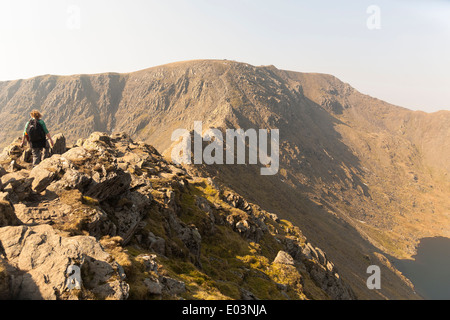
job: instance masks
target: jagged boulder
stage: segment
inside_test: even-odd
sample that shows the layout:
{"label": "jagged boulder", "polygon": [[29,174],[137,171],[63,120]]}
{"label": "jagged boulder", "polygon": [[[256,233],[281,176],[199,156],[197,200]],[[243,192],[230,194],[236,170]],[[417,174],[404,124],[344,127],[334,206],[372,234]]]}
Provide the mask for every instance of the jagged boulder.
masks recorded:
{"label": "jagged boulder", "polygon": [[338,300],[351,300],[355,299],[355,295],[349,286],[344,283],[339,275],[338,271],[332,262],[328,260],[328,259],[324,251],[319,248],[313,246],[310,242],[302,243],[293,239],[284,239],[284,245],[290,257],[296,262],[304,266],[317,285],[333,299]]}
{"label": "jagged boulder", "polygon": [[61,179],[52,182],[47,188],[49,190],[58,194],[65,190],[76,189],[82,191],[92,180],[90,176],[83,172],[78,171],[71,168],[68,168],[65,172]]}
{"label": "jagged boulder", "polygon": [[294,260],[291,255],[284,251],[279,251],[276,257],[273,262],[274,263],[286,265],[294,265]]}
{"label": "jagged boulder", "polygon": [[94,132],[85,140],[84,141],[82,145],[86,150],[93,151],[103,152],[107,149],[111,147],[111,138],[107,133],[99,132]]}
{"label": "jagged boulder", "polygon": [[63,158],[59,155],[54,155],[50,158],[44,159],[41,163],[32,169],[28,177],[33,179],[32,188],[35,192],[39,193],[44,191],[56,178],[58,178],[61,172],[69,167],[69,163]]}
{"label": "jagged boulder", "polygon": [[332,299],[337,300],[354,300],[355,296],[352,290],[346,285],[342,281],[337,273],[330,272],[327,268],[321,265],[317,264],[306,264],[309,266],[308,271],[312,278]]}
{"label": "jagged boulder", "polygon": [[32,163],[32,152],[31,148],[28,148],[23,151],[21,158],[20,158],[22,162],[27,163]]}
{"label": "jagged boulder", "polygon": [[227,191],[223,193],[223,200],[225,201],[234,207],[242,210],[248,213],[251,213],[252,209],[251,205],[243,198],[239,195],[233,192]]}
{"label": "jagged boulder", "polygon": [[11,187],[16,187],[24,182],[24,180],[28,178],[28,172],[26,171],[16,171],[18,172],[13,172],[7,173],[1,177],[1,182],[3,190],[4,189],[9,185],[13,186]]}
{"label": "jagged boulder", "polygon": [[81,146],[77,146],[73,148],[72,148],[66,152],[62,155],[62,158],[67,160],[76,165],[82,164],[85,161],[91,158],[92,154],[87,150]]}
{"label": "jagged boulder", "polygon": [[11,144],[4,148],[1,154],[0,155],[0,161],[10,161],[19,159],[21,157],[23,150],[24,149],[20,147],[21,142],[20,138],[14,140]]}
{"label": "jagged boulder", "polygon": [[200,234],[195,226],[191,225],[192,226],[181,227],[178,236],[179,238],[185,245],[193,255],[195,258],[195,263],[198,264],[199,262],[200,253],[201,249],[201,242],[202,238]]}
{"label": "jagged boulder", "polygon": [[123,279],[119,271],[119,266],[93,237],[79,236],[68,238],[59,236],[49,224],[32,227],[22,226],[0,228],[0,243],[4,251],[5,258],[15,270],[10,275],[9,280],[13,299],[51,300],[67,298],[68,294],[66,284],[66,269],[73,264],[78,265],[81,269],[81,276],[83,285],[82,294],[89,294],[98,299],[127,299],[129,291],[129,286]]}
{"label": "jagged boulder", "polygon": [[112,197],[118,196],[119,194],[123,193],[129,189],[131,182],[131,178],[130,174],[120,169],[108,172],[103,176],[97,172],[92,176],[92,180],[85,193],[86,196],[94,198],[98,200],[98,201],[102,201]]}
{"label": "jagged boulder", "polygon": [[17,202],[22,201],[27,198],[28,198],[32,191],[31,187],[32,185],[33,178],[29,178],[29,171],[25,170],[19,170],[21,171],[12,172],[8,173],[1,177],[1,183],[3,191],[7,193],[9,198],[12,202]]}
{"label": "jagged boulder", "polygon": [[66,140],[65,136],[61,133],[58,133],[52,137],[53,139],[54,144],[52,148],[51,149],[51,153],[54,154],[60,154],[60,155],[66,152],[67,148],[66,144]]}
{"label": "jagged boulder", "polygon": [[103,202],[103,207],[111,218],[112,216],[117,226],[117,235],[123,239],[123,243],[127,244],[135,234],[137,229],[139,228],[140,223],[147,213],[149,209],[153,199],[151,194],[144,194],[137,191],[123,193],[120,197]]}
{"label": "jagged boulder", "polygon": [[227,223],[237,232],[247,239],[257,242],[262,238],[264,234],[267,230],[267,227],[262,220],[252,215],[248,214],[243,211],[237,211],[227,216],[226,219]]}

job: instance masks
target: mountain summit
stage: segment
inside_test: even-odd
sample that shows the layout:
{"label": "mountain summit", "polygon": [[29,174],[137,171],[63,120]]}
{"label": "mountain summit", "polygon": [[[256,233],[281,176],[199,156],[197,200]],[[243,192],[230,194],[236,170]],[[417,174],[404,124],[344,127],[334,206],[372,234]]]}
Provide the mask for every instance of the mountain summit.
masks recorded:
{"label": "mountain summit", "polygon": [[[450,202],[449,198],[450,150],[450,112],[444,111],[429,114],[401,108],[363,94],[331,75],[303,73],[280,70],[273,66],[258,67],[233,61],[200,60],[175,63],[126,74],[111,73],[92,75],[54,76],[48,75],[25,80],[0,82],[0,122],[4,144],[19,136],[31,108],[41,109],[50,131],[64,133],[70,144],[97,131],[108,133],[128,132],[132,138],[142,140],[152,145],[163,155],[170,156],[173,145],[172,132],[181,128],[193,131],[195,121],[202,121],[204,128],[214,128],[224,131],[229,128],[280,130],[280,154],[279,173],[273,176],[260,176],[260,165],[192,165],[184,167],[191,175],[211,178],[215,184],[226,186],[252,203],[299,226],[305,236],[325,251],[358,298],[410,298],[416,295],[389,261],[390,257],[410,258],[420,238],[438,236],[450,237]],[[380,264],[384,280],[382,290],[368,290],[365,283],[367,266]]]}

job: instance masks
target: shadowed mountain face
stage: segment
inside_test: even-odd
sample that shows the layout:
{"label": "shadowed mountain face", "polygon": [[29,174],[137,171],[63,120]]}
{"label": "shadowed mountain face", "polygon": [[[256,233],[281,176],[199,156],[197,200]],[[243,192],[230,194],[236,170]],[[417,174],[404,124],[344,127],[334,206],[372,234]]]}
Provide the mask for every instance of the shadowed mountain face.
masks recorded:
{"label": "shadowed mountain face", "polygon": [[[68,76],[43,76],[25,80],[0,82],[0,122],[4,146],[20,134],[32,108],[40,109],[51,132],[63,132],[69,140],[88,136],[92,131],[117,132],[124,131],[155,146],[160,152],[169,155],[172,147],[171,135],[175,129],[193,130],[194,121],[203,121],[203,128],[280,129],[280,170],[276,176],[260,176],[260,165],[237,165],[191,166],[189,170],[213,177],[217,182],[230,187],[261,207],[291,220],[300,227],[306,236],[325,249],[360,298],[414,298],[412,291],[383,256],[388,254],[398,258],[411,257],[420,238],[439,236],[450,237],[450,181],[450,112],[444,111],[431,114],[410,111],[362,94],[331,75],[298,73],[228,61],[192,61],[171,64],[128,74],[107,74]],[[383,286],[381,291],[369,291],[365,283],[367,266],[382,263]]]}

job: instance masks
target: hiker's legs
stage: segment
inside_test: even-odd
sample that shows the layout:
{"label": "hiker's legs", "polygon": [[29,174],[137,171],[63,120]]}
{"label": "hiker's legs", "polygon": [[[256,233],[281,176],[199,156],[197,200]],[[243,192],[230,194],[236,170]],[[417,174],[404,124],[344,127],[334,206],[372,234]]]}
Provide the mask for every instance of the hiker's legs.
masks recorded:
{"label": "hiker's legs", "polygon": [[41,161],[42,151],[43,148],[32,148],[33,166],[33,167],[38,165]]}

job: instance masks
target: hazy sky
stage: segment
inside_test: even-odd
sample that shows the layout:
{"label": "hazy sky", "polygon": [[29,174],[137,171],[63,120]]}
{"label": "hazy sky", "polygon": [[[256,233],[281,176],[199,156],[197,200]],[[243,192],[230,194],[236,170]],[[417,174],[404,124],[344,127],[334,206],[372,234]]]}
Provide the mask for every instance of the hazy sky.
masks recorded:
{"label": "hazy sky", "polygon": [[450,108],[450,0],[325,0],[275,0],[133,0],[121,1],[103,0],[0,0],[0,80],[10,80],[46,74],[66,75],[71,74],[108,72],[128,72],[176,61],[195,59],[230,59],[257,65],[274,65],[280,69],[333,74],[362,92],[394,104],[416,110],[433,111]]}

